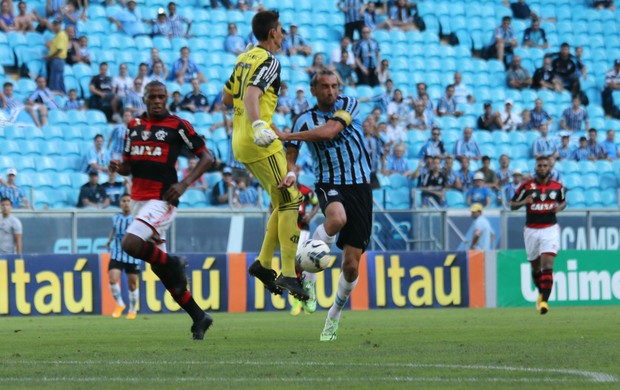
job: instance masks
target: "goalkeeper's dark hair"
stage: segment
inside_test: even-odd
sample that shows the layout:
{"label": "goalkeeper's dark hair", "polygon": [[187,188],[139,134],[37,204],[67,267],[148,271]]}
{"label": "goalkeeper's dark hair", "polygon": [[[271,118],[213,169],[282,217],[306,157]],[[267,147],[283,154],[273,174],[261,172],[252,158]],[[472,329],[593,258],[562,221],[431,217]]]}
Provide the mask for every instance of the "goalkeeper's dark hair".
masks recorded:
{"label": "goalkeeper's dark hair", "polygon": [[322,76],[336,76],[336,74],[334,71],[326,69],[324,69],[314,74],[311,80],[310,86],[311,85],[312,87],[316,86],[319,77]]}
{"label": "goalkeeper's dark hair", "polygon": [[268,38],[271,30],[277,28],[279,17],[279,12],[272,10],[265,10],[259,12],[255,14],[252,20],[252,31],[254,35],[258,41],[266,41]]}

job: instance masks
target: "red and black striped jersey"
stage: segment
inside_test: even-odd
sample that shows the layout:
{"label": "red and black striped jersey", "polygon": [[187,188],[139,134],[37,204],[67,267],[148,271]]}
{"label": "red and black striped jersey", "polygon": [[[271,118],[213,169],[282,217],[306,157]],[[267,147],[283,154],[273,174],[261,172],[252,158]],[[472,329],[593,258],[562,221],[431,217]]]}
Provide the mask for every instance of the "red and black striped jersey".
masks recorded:
{"label": "red and black striped jersey", "polygon": [[299,186],[299,191],[302,193],[303,199],[302,203],[300,204],[298,216],[298,225],[300,229],[305,230],[309,230],[309,224],[303,222],[302,220],[306,214],[307,209],[308,205],[312,205],[313,207],[317,207],[318,201],[314,192],[311,188],[301,184]]}
{"label": "red and black striped jersey", "polygon": [[203,140],[195,131],[190,123],[174,115],[167,113],[161,117],[149,118],[145,114],[131,120],[128,125],[122,159],[130,164],[132,177],[132,188],[131,199],[140,201],[156,199],[160,200],[169,187],[178,181],[177,172],[175,168],[175,164],[183,146],[187,147],[190,151],[197,155],[206,149]]}
{"label": "red and black striped jersey", "polygon": [[522,183],[516,191],[512,199],[514,201],[521,201],[531,194],[533,198],[533,202],[526,206],[526,226],[533,228],[543,228],[555,225],[557,222],[556,213],[556,209],[558,205],[566,201],[564,188],[561,183],[553,180],[548,180],[547,183],[540,183],[535,179],[531,179]]}

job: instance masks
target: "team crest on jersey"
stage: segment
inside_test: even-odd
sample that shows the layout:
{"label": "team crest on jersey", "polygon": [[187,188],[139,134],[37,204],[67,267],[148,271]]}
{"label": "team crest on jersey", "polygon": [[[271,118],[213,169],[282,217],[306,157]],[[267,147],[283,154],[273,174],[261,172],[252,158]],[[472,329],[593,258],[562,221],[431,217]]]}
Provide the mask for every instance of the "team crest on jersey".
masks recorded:
{"label": "team crest on jersey", "polygon": [[133,137],[137,136],[137,132],[135,130],[131,132],[130,136]]}
{"label": "team crest on jersey", "polygon": [[547,197],[548,196],[544,193],[542,193],[540,197],[542,201],[545,201]]}
{"label": "team crest on jersey", "polygon": [[557,195],[556,191],[551,191],[549,195],[549,198],[553,200],[555,200],[557,196]]}
{"label": "team crest on jersey", "polygon": [[155,133],[155,135],[156,139],[160,141],[164,141],[166,137],[167,133],[162,129],[161,129]]}
{"label": "team crest on jersey", "polygon": [[149,130],[143,130],[141,133],[141,138],[145,141],[149,139],[151,135],[151,131]]}
{"label": "team crest on jersey", "polygon": [[334,189],[332,189],[328,191],[327,195],[330,196],[334,196],[338,195],[338,191]]}

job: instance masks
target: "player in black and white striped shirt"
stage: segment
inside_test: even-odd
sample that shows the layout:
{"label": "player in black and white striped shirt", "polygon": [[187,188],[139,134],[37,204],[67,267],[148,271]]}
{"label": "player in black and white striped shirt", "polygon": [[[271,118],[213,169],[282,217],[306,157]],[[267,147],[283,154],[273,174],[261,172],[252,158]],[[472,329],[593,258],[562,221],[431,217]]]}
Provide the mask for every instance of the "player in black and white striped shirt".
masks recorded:
{"label": "player in black and white striped shirt", "polygon": [[108,274],[110,285],[110,290],[116,302],[116,306],[112,316],[115,318],[119,318],[126,306],[121,294],[120,279],[122,271],[126,272],[129,294],[130,307],[126,319],[136,319],[136,309],[139,299],[138,280],[142,262],[123,251],[121,243],[128,227],[134,221],[131,212],[130,194],[123,194],[120,201],[121,213],[113,215],[113,226],[106,247],[111,252],[111,257],[108,269]]}

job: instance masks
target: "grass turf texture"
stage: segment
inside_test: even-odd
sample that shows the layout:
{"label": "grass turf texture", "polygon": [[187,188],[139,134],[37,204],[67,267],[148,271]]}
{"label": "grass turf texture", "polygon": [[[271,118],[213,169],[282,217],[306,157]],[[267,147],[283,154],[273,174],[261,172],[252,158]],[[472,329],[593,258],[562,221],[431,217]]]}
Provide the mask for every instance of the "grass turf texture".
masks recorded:
{"label": "grass turf texture", "polygon": [[582,389],[589,388],[620,388],[620,317],[617,307],[553,308],[546,316],[537,315],[533,309],[427,309],[344,312],[337,340],[333,342],[318,342],[325,318],[326,311],[293,317],[283,312],[231,314],[214,312],[215,323],[202,342],[191,341],[189,316],[180,314],[140,315],[133,321],[96,316],[48,317],[5,317],[0,320],[0,388],[127,388],[284,388],[443,388],[505,389],[540,388]]}

